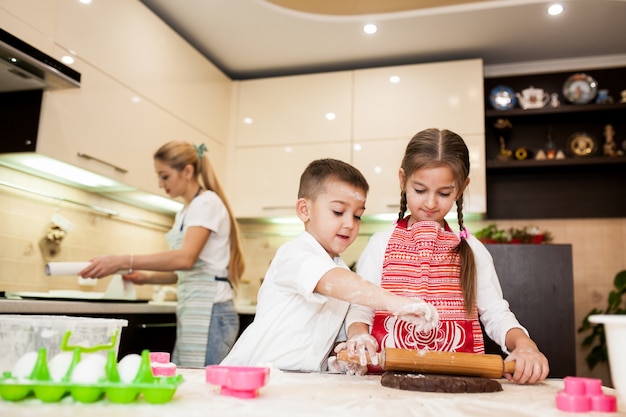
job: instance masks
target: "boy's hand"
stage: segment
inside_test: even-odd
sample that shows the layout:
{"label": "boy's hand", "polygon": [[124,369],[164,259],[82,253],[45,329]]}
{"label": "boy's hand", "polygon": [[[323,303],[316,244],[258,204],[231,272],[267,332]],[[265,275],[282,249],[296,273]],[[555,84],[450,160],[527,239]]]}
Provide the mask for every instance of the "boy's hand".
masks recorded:
{"label": "boy's hand", "polygon": [[352,358],[358,355],[359,359],[359,363],[346,362],[338,360],[336,356],[330,357],[328,363],[329,371],[336,373],[344,373],[348,375],[363,375],[367,373],[368,355],[371,358],[372,364],[377,365],[378,361],[378,343],[374,337],[367,333],[363,333],[352,336],[345,342],[341,342],[335,347],[334,352],[338,353],[343,350],[347,350],[348,357]]}
{"label": "boy's hand", "polygon": [[418,298],[408,300],[398,309],[390,312],[402,320],[404,320],[414,324],[418,332],[429,332],[438,326],[439,317],[437,309],[431,304],[425,302]]}

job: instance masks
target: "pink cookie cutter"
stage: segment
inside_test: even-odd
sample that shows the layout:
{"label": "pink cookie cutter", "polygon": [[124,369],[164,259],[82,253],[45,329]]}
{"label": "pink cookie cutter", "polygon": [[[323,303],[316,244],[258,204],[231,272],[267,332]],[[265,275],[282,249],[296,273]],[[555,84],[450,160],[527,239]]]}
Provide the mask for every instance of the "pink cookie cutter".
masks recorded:
{"label": "pink cookie cutter", "polygon": [[615,396],[609,395],[605,395],[602,390],[602,381],[599,379],[591,378],[573,377],[569,376],[564,379],[564,390],[558,392],[556,398],[556,405],[559,410],[570,412],[587,412],[591,411],[606,412],[617,412],[617,401]]}
{"label": "pink cookie cutter", "polygon": [[211,365],[206,367],[206,382],[215,385],[221,386],[221,395],[231,396],[235,397],[248,399],[257,397],[259,394],[259,389],[265,385],[269,377],[270,368],[258,367],[247,367],[227,366]]}

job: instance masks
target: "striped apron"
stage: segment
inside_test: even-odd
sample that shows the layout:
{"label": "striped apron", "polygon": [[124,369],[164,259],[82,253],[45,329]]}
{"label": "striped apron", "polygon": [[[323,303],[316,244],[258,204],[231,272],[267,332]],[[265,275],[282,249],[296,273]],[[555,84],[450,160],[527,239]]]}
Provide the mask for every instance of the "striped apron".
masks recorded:
{"label": "striped apron", "polygon": [[[217,290],[217,284],[215,276],[206,272],[206,263],[198,259],[191,270],[176,271],[178,276],[177,291],[177,332],[176,341],[172,357],[172,361],[178,366],[184,367],[204,368],[209,330],[213,305]],[[173,229],[167,233],[167,239],[171,249],[179,249],[182,245],[184,232]]]}
{"label": "striped apron", "polygon": [[460,240],[447,226],[443,230],[439,223],[430,221],[418,222],[408,229],[408,217],[396,225],[389,240],[384,258],[381,287],[393,293],[408,297],[419,297],[437,307],[440,318],[439,326],[428,333],[417,332],[411,323],[397,319],[385,311],[376,311],[371,334],[378,340],[381,347],[391,347],[409,349],[423,349],[441,351],[484,353],[484,343],[476,307],[467,318],[460,282],[460,258],[454,250]]}

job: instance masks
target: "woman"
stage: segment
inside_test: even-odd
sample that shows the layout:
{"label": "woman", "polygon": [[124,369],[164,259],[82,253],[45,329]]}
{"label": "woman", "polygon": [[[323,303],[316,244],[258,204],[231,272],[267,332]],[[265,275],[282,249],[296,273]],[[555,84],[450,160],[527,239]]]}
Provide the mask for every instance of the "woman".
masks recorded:
{"label": "woman", "polygon": [[[205,154],[206,148],[204,144],[197,146],[183,141],[172,141],[162,146],[154,155],[155,169],[159,178],[159,185],[172,198],[181,197],[185,203],[183,208],[177,213],[172,229],[166,234],[170,250],[162,253],[139,255],[109,255],[96,257],[78,275],[85,277],[101,278],[121,270],[130,270],[123,278],[137,284],[177,284],[178,290],[177,319],[177,337],[172,360],[180,367],[203,367],[207,365],[220,363],[230,350],[238,334],[239,322],[233,300],[235,290],[244,270],[244,263],[240,244],[238,227],[229,205]],[[198,182],[201,175],[202,185]]]}

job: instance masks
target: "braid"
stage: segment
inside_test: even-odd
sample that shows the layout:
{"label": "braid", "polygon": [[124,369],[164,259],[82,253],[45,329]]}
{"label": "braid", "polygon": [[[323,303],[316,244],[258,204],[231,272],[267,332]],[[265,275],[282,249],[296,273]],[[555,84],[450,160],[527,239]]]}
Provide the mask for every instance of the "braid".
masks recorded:
{"label": "braid", "polygon": [[404,217],[405,213],[407,209],[407,200],[406,193],[405,191],[401,191],[400,212],[399,210],[398,222],[402,221]]}
{"label": "braid", "polygon": [[[460,280],[464,299],[464,306],[468,317],[473,311],[476,298],[476,288],[477,284],[475,260],[473,252],[466,239],[466,237],[461,237],[457,249],[461,262]],[[463,213],[462,215],[463,205],[463,194],[456,201],[458,223],[461,231],[464,231]]]}

